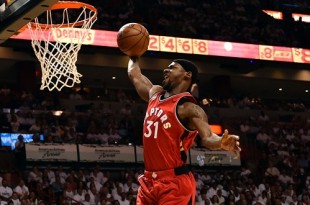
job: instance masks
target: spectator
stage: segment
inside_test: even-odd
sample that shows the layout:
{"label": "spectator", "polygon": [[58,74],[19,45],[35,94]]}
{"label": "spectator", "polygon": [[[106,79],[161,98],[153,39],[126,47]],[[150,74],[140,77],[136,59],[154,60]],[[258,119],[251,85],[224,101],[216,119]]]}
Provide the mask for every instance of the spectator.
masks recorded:
{"label": "spectator", "polygon": [[17,163],[17,166],[21,171],[25,169],[26,165],[26,155],[25,144],[23,135],[18,135],[18,139],[15,143],[15,147],[14,152]]}
{"label": "spectator", "polygon": [[38,119],[36,119],[34,124],[31,125],[29,129],[29,132],[34,134],[37,133],[41,133],[41,127],[40,120]]}
{"label": "spectator", "polygon": [[222,194],[222,188],[217,188],[216,195],[218,199],[218,203],[222,205],[223,203],[224,205],[226,200]]}
{"label": "spectator", "polygon": [[122,137],[120,136],[115,128],[111,128],[108,140],[109,144],[113,145],[114,144],[125,143],[122,141]]}
{"label": "spectator", "polygon": [[39,200],[35,192],[33,191],[31,191],[29,195],[29,200],[28,200],[31,205],[38,205],[39,204]]}
{"label": "spectator", "polygon": [[136,196],[139,187],[137,183],[136,184],[131,176],[130,175],[127,179],[126,183],[125,181],[123,188],[124,186],[124,192],[126,192],[126,193],[130,191],[128,190],[132,189],[133,192]]}
{"label": "spectator", "polygon": [[63,168],[60,164],[57,168],[56,173],[55,171],[55,175],[56,175],[60,176],[61,180],[61,184],[62,182],[64,184],[66,180],[68,175],[67,174],[63,169]]}
{"label": "spectator", "polygon": [[91,205],[92,204],[90,200],[91,200],[90,196],[87,192],[85,195],[85,199],[83,203],[81,204],[86,205]]}
{"label": "spectator", "polygon": [[59,175],[56,175],[55,180],[55,181],[51,183],[51,187],[54,194],[55,194],[55,198],[58,203],[60,203],[61,198],[64,191],[64,185],[61,181],[61,179]]}
{"label": "spectator", "polygon": [[269,144],[268,143],[271,138],[271,136],[267,133],[266,128],[262,128],[257,135],[256,138],[258,144],[258,148],[265,150],[268,149],[265,147]]}
{"label": "spectator", "polygon": [[229,194],[227,198],[227,200],[226,204],[229,205],[235,205],[236,201],[235,196],[233,194]]}
{"label": "spectator", "polygon": [[71,204],[71,202],[75,194],[75,191],[73,187],[71,186],[70,185],[67,181],[64,185],[63,195],[63,199],[64,203],[69,204]]}
{"label": "spectator", "polygon": [[275,179],[279,179],[278,178],[280,174],[280,173],[279,169],[270,162],[269,163],[267,170],[265,172],[265,176],[267,177],[271,177]]}
{"label": "spectator", "polygon": [[50,183],[51,185],[54,181],[55,183],[56,178],[54,170],[52,170],[51,164],[47,164],[47,165],[44,171],[46,174],[48,178],[48,180]]}
{"label": "spectator", "polygon": [[21,202],[19,198],[17,193],[15,192],[13,192],[12,195],[11,200],[13,203],[13,205],[21,205]]}
{"label": "spectator", "polygon": [[89,189],[92,187],[90,186],[95,186],[97,192],[99,192],[102,186],[102,184],[100,184],[97,180],[96,182],[94,177],[90,177],[90,181],[88,182],[87,183],[87,188]]}
{"label": "spectator", "polygon": [[0,186],[0,201],[2,205],[7,205],[8,203],[11,199],[13,192],[12,188],[8,186],[8,183],[6,179],[3,179],[2,182],[2,186]]}
{"label": "spectator", "polygon": [[240,124],[240,131],[245,134],[247,134],[249,132],[250,128],[249,122],[247,119],[246,121]]}
{"label": "spectator", "polygon": [[21,179],[18,184],[14,189],[14,192],[16,192],[19,198],[22,199],[28,198],[29,194],[29,190],[28,186],[25,185],[25,183],[23,179]]}
{"label": "spectator", "polygon": [[40,172],[37,166],[33,166],[31,171],[29,172],[28,177],[28,183],[30,184],[31,188],[34,188],[36,184],[36,183],[41,182],[42,184],[43,180],[42,175],[43,177],[43,175],[41,171]]}
{"label": "spectator", "polygon": [[258,197],[258,201],[261,202],[261,203],[266,205],[271,203],[270,198],[268,195],[266,190],[262,191],[260,196]]}
{"label": "spectator", "polygon": [[120,205],[120,204],[119,200],[114,200],[114,202],[113,200],[111,204],[114,205]]}
{"label": "spectator", "polygon": [[108,181],[108,178],[104,176],[103,172],[100,169],[100,165],[97,164],[93,171],[90,173],[90,177],[93,177],[94,178],[94,182],[95,181],[102,185],[107,181]]}
{"label": "spectator", "polygon": [[261,111],[259,117],[258,115],[258,119],[259,121],[265,123],[270,121],[268,120],[270,120],[268,115],[263,111]]}
{"label": "spectator", "polygon": [[9,122],[10,124],[11,132],[16,133],[20,132],[19,131],[20,124],[19,119],[18,119],[16,114],[11,114],[11,117]]}
{"label": "spectator", "polygon": [[102,130],[102,133],[98,133],[97,135],[91,137],[94,141],[102,145],[108,145],[109,143],[109,136],[106,130]]}
{"label": "spectator", "polygon": [[109,188],[108,183],[105,183],[102,187],[99,193],[100,197],[105,199],[106,202],[109,202],[113,200],[114,198],[112,196],[111,192]]}
{"label": "spectator", "polygon": [[241,170],[240,176],[247,178],[252,174],[251,170],[246,167],[247,166],[243,166],[242,165]]}
{"label": "spectator", "polygon": [[293,184],[294,182],[292,177],[288,175],[287,171],[284,169],[283,169],[280,174],[278,178],[279,181],[285,186],[287,186],[289,184]]}
{"label": "spectator", "polygon": [[[90,204],[95,205],[98,203],[100,196],[99,197],[99,192],[97,191],[95,186],[93,184],[88,191],[87,193],[88,193],[90,198],[89,200]],[[86,199],[86,194],[85,196],[85,201]]]}
{"label": "spectator", "polygon": [[211,197],[211,201],[212,205],[221,205],[219,199],[217,195],[216,194]]}
{"label": "spectator", "polygon": [[199,98],[199,87],[197,83],[196,83],[192,84],[192,86],[190,92],[197,101],[198,103],[200,99]]}
{"label": "spectator", "polygon": [[130,202],[127,198],[127,196],[125,192],[122,192],[121,195],[121,199],[118,199],[119,204],[122,205],[129,205],[130,203]]}
{"label": "spectator", "polygon": [[73,197],[72,205],[73,204],[79,204],[79,203],[83,204],[85,200],[85,193],[84,195],[83,190],[82,188],[78,188],[77,191],[77,192]]}

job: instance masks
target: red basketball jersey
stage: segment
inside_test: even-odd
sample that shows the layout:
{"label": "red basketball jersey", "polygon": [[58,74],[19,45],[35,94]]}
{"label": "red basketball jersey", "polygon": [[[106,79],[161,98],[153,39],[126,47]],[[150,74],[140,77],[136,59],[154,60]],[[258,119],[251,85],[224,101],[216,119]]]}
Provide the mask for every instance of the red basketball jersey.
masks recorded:
{"label": "red basketball jersey", "polygon": [[184,165],[186,162],[182,161],[180,147],[181,138],[185,131],[187,134],[182,143],[185,153],[186,153],[191,146],[197,134],[197,131],[189,130],[180,123],[176,112],[177,104],[183,97],[188,101],[196,103],[194,97],[190,93],[186,92],[168,97],[170,98],[163,99],[163,93],[156,93],[150,98],[144,121],[143,134],[144,158],[145,170],[151,171],[155,171],[171,169]]}

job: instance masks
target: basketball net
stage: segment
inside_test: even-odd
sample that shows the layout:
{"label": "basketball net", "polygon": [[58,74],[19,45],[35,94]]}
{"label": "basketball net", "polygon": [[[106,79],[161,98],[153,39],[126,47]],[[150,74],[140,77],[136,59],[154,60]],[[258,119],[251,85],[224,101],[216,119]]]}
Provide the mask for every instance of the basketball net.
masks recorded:
{"label": "basketball net", "polygon": [[[27,24],[32,39],[31,43],[36,56],[40,63],[42,74],[41,85],[40,89],[42,90],[46,88],[50,91],[55,89],[59,91],[64,87],[72,87],[76,83],[80,83],[80,79],[82,76],[77,70],[76,64],[77,60],[77,56],[82,44],[87,40],[92,26],[97,19],[97,10],[93,6],[80,2],[60,1],[46,11],[46,17],[42,18],[41,16],[37,17],[31,22]],[[39,22],[44,20],[44,23]]]}

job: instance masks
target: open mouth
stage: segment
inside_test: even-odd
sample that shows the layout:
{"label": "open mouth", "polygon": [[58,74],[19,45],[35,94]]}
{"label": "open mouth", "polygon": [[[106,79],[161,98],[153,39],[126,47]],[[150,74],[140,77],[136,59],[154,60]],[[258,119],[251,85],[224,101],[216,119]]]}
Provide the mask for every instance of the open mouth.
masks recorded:
{"label": "open mouth", "polygon": [[168,77],[169,76],[165,75],[164,74],[162,83],[165,84],[168,82]]}

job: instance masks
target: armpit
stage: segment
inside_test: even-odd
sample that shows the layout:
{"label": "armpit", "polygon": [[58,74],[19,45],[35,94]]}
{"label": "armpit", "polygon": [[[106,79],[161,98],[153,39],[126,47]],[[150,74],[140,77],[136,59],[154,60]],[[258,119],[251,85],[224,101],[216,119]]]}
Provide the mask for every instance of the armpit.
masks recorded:
{"label": "armpit", "polygon": [[190,120],[193,115],[194,111],[195,113],[196,111],[195,107],[199,105],[197,105],[191,102],[184,102],[183,100],[183,103],[178,103],[177,109],[177,113],[176,114],[179,120],[182,124],[185,127],[189,130],[195,130],[195,127],[192,123],[191,125],[191,120]]}
{"label": "armpit", "polygon": [[150,89],[149,94],[149,99],[151,99],[151,97],[157,93],[162,92],[163,91],[163,87],[159,85],[155,85]]}

